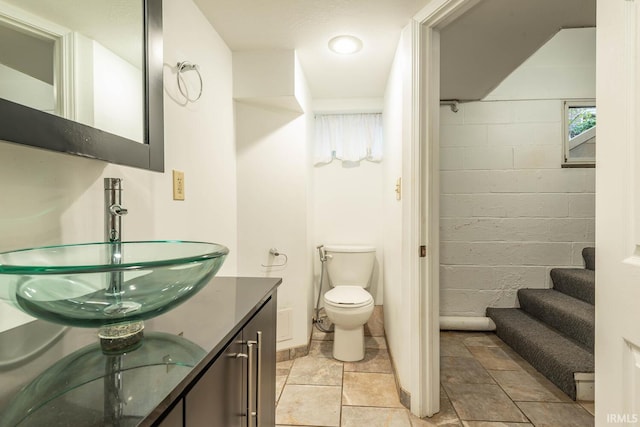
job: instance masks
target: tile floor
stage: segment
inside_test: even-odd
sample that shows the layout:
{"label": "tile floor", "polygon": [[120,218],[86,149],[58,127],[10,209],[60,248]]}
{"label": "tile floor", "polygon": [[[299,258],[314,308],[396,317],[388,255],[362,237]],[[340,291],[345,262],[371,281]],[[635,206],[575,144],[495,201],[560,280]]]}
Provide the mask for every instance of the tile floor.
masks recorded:
{"label": "tile floor", "polygon": [[344,363],[332,359],[332,334],[324,334],[315,330],[308,356],[277,363],[277,399],[276,422],[277,426],[350,427],[413,427],[446,426],[481,427],[572,426],[593,426],[593,403],[574,403],[492,333],[441,332],[441,412],[428,419],[419,419],[410,414],[400,403],[396,389],[394,376],[382,329],[381,313],[378,313],[366,327],[366,355],[363,361],[355,363]]}

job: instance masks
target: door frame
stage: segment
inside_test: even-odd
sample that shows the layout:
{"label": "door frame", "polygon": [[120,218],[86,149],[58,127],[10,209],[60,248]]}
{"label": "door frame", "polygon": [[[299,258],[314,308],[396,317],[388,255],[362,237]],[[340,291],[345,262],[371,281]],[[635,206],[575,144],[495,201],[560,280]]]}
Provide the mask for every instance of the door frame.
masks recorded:
{"label": "door frame", "polygon": [[636,124],[640,106],[640,56],[637,51],[640,44],[640,3],[636,1],[598,1],[596,46],[596,98],[598,105],[598,121],[596,136],[601,145],[597,154],[596,193],[596,233],[595,378],[595,425],[620,424],[638,426],[640,417],[639,391],[640,387],[640,333],[637,328],[637,303],[640,293],[637,284],[640,277],[640,198],[637,194],[640,187],[640,177],[636,167],[640,162],[640,152],[637,145],[640,138],[640,127]]}
{"label": "door frame", "polygon": [[[409,246],[413,251],[410,276],[411,311],[410,322],[412,383],[411,388],[411,412],[418,417],[431,416],[440,410],[439,291],[439,128],[440,74],[440,30],[481,0],[433,0],[414,16],[411,22],[411,107],[410,178],[414,184],[411,199],[411,232]],[[419,248],[423,244],[427,250],[426,257],[421,257]]]}

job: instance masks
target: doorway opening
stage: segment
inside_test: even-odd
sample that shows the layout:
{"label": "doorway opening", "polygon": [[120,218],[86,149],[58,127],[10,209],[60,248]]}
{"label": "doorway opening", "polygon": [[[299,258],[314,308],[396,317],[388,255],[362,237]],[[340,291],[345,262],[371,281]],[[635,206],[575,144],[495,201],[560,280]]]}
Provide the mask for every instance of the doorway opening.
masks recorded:
{"label": "doorway opening", "polygon": [[[550,270],[554,267],[582,267],[581,249],[594,242],[594,174],[586,169],[570,171],[562,169],[562,95],[516,95],[513,87],[494,87],[494,97],[483,96],[476,102],[456,104],[458,113],[448,106],[439,107],[438,100],[452,98],[441,93],[442,75],[453,75],[442,70],[447,26],[474,6],[476,2],[442,1],[416,19],[420,24],[417,30],[420,49],[421,80],[417,83],[422,98],[418,105],[420,124],[416,130],[421,146],[421,189],[420,218],[421,241],[428,244],[430,257],[420,268],[421,295],[419,312],[431,321],[420,337],[421,362],[427,364],[428,375],[422,375],[421,391],[431,390],[432,399],[420,394],[424,413],[439,405],[433,400],[440,373],[435,372],[438,332],[435,327],[434,311],[440,316],[485,318],[485,309],[491,305],[517,307],[517,290],[534,281],[539,288],[551,288]],[[555,254],[562,254],[562,260],[549,260]],[[477,256],[482,262],[468,260],[468,255]],[[529,90],[535,90],[535,84],[529,84]],[[547,188],[534,188],[540,183]],[[466,282],[469,288],[460,287]]]}

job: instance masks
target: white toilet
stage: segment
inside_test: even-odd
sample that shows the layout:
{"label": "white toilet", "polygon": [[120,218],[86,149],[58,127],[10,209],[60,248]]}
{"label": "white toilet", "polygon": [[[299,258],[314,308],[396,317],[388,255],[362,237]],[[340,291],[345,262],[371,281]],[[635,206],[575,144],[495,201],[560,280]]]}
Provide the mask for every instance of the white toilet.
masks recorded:
{"label": "white toilet", "polygon": [[369,287],[375,259],[375,247],[367,246],[349,246],[327,245],[323,247],[327,257],[326,266],[331,289],[324,294],[324,306],[327,316],[335,326],[333,354],[334,358],[343,361],[358,361],[364,359],[364,325],[372,314],[374,307],[374,299],[365,289]]}

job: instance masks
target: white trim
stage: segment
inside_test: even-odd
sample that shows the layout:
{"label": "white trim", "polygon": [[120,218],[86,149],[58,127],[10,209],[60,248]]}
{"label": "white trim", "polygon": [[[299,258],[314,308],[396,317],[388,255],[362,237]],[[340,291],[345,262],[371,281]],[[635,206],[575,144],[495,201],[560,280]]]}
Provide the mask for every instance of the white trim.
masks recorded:
{"label": "white trim", "polygon": [[76,50],[76,32],[67,32],[60,39],[60,43],[56,43],[57,51],[57,57],[56,66],[59,71],[58,78],[61,83],[60,90],[61,101],[60,112],[61,116],[74,121],[79,121],[77,112],[76,87],[77,87],[76,76],[77,57]]}
{"label": "white trim", "polygon": [[413,19],[422,25],[429,28],[439,29],[451,22],[481,1],[479,0],[433,0],[415,15]]}
{"label": "white trim", "polygon": [[576,400],[581,401],[594,401],[595,393],[595,373],[574,373],[574,379],[576,390]]}
{"label": "white trim", "polygon": [[423,326],[423,316],[421,278],[421,265],[424,264],[419,257],[419,246],[422,242],[421,233],[421,189],[420,141],[421,137],[420,126],[422,121],[420,117],[420,106],[422,87],[421,69],[420,62],[421,58],[420,23],[412,20],[411,25],[411,98],[411,148],[410,152],[411,180],[415,184],[411,186],[410,203],[411,233],[406,237],[410,242],[410,270],[409,274],[411,301],[410,313],[411,371],[413,373],[411,381],[411,412],[418,417],[430,416],[439,411],[439,386],[437,393],[437,398],[431,398],[425,406],[423,396],[431,396],[432,387],[432,367],[430,363],[431,359],[423,353],[423,338],[425,334],[429,339],[433,337],[432,333]]}
{"label": "white trim", "polygon": [[0,16],[7,18],[6,22],[10,23],[12,27],[19,27],[25,30],[30,34],[40,34],[42,37],[51,38],[47,36],[60,36],[70,31],[66,28],[57,24],[30,13],[24,10],[4,2],[0,1]]}
{"label": "white trim", "polygon": [[[412,251],[410,278],[411,298],[412,302],[410,320],[412,382],[411,387],[411,412],[418,417],[430,416],[439,411],[440,378],[439,365],[439,154],[439,61],[440,29],[479,2],[479,0],[434,0],[417,13],[411,23],[412,54],[411,63],[412,68],[411,155],[410,163],[412,167],[411,178],[416,185],[411,195],[411,233],[408,237]],[[419,258],[419,245],[427,245],[427,258]]]}
{"label": "white trim", "polygon": [[625,203],[624,211],[636,220],[628,221],[629,230],[627,234],[626,253],[630,258],[637,258],[640,247],[640,226],[638,216],[640,209],[640,200],[636,191],[640,184],[637,166],[640,162],[639,153],[637,149],[638,133],[637,119],[638,115],[638,99],[640,95],[638,91],[638,42],[639,12],[638,3],[634,1],[625,1],[624,6],[624,22],[620,22],[624,27],[624,85],[626,97],[618,100],[621,116],[624,120],[625,153],[617,153],[627,160],[624,179]]}

